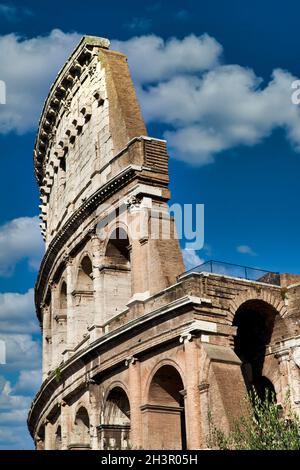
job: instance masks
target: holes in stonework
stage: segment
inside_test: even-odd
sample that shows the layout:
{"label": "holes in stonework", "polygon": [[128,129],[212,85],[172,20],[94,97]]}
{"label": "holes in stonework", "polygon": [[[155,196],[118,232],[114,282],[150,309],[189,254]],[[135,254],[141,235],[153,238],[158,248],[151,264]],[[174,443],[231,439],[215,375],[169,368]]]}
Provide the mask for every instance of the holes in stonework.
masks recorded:
{"label": "holes in stonework", "polygon": [[80,111],[84,118],[85,122],[88,122],[91,118],[92,113],[91,104],[90,106],[89,104],[82,107],[81,111]]}
{"label": "holes in stonework", "polygon": [[99,107],[104,105],[104,100],[101,96],[99,92],[98,91],[94,93],[93,96],[97,102],[98,106]]}

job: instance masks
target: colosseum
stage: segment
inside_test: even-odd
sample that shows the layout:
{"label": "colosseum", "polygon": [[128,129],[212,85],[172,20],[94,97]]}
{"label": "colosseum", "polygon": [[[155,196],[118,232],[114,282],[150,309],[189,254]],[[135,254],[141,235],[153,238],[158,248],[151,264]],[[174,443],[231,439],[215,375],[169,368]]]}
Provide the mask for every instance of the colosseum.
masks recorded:
{"label": "colosseum", "polygon": [[168,210],[169,193],[168,156],[165,140],[148,137],[125,56],[109,49],[109,40],[96,37],[83,37],[59,74],[49,93],[41,115],[34,153],[35,169],[40,192],[41,231],[47,246],[36,284],[36,307],[43,338],[43,381],[29,412],[28,425],[37,449],[82,449],[208,449],[211,419],[224,430],[230,428],[232,418],[240,414],[240,404],[252,384],[262,397],[266,390],[274,391],[278,404],[283,403],[288,389],[292,408],[300,415],[300,276],[274,273],[211,262],[185,272],[174,221]]}

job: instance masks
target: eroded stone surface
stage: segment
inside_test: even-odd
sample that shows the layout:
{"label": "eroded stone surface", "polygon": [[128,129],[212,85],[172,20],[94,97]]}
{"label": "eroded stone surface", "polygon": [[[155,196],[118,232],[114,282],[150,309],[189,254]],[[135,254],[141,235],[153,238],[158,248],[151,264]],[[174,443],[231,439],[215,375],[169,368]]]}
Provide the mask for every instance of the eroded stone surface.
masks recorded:
{"label": "eroded stone surface", "polygon": [[[43,329],[43,384],[32,405],[29,415],[29,428],[38,449],[82,449],[133,448],[156,449],[207,448],[210,429],[209,412],[217,426],[228,429],[233,417],[239,415],[247,386],[254,384],[260,394],[267,388],[275,391],[278,402],[283,403],[289,387],[292,407],[299,413],[300,289],[299,276],[283,275],[281,287],[206,273],[182,275],[184,268],[173,222],[168,216],[168,159],[165,142],[148,137],[124,55],[108,50],[108,41],[89,37],[83,39],[53,85],[43,110],[35,150],[36,173],[41,190],[41,228],[47,247],[36,287],[37,312]],[[139,224],[138,236],[133,236],[133,228]],[[99,239],[99,223],[102,229]]]}

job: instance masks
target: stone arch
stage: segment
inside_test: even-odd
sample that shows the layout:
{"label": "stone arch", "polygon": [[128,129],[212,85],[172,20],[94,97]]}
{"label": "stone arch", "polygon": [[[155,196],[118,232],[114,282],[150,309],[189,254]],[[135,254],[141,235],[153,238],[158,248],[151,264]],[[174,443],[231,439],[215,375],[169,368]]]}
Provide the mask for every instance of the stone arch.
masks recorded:
{"label": "stone arch", "polygon": [[132,295],[131,253],[130,250],[130,243],[127,232],[124,227],[117,224],[111,231],[105,245],[104,260],[101,270],[101,274],[103,281],[104,303],[104,307],[103,311],[105,312],[104,322],[106,322],[123,311],[126,307]]}
{"label": "stone arch", "polygon": [[66,314],[67,312],[67,284],[64,278],[61,281],[59,291],[59,305],[60,311],[62,314]]}
{"label": "stone arch", "polygon": [[93,290],[93,280],[92,282],[93,274],[93,268],[91,256],[86,252],[84,252],[80,257],[77,269],[76,282],[76,290],[87,290],[85,291]]}
{"label": "stone arch", "polygon": [[116,388],[122,389],[124,393],[128,396],[129,396],[129,391],[125,383],[120,380],[113,380],[110,384],[106,390],[104,394],[104,403],[107,399],[107,398],[112,390]]}
{"label": "stone arch", "polygon": [[116,220],[107,226],[106,234],[105,238],[103,242],[103,251],[104,255],[107,249],[107,246],[112,237],[113,233],[117,230],[121,230],[126,236],[128,239],[130,245],[132,242],[130,232],[130,228],[126,223],[121,220]]}
{"label": "stone arch", "polygon": [[90,421],[88,412],[85,406],[78,404],[74,419],[72,437],[73,442],[69,448],[86,449],[90,449]]}
{"label": "stone arch", "polygon": [[102,422],[100,426],[101,448],[104,449],[126,449],[129,447],[130,437],[130,402],[127,394],[123,387],[116,384],[112,384],[107,391],[104,402],[104,411],[102,417]]}
{"label": "stone arch", "polygon": [[62,436],[61,425],[59,424],[56,429],[55,434],[55,440],[54,447],[55,445],[55,450],[62,450]]}
{"label": "stone arch", "polygon": [[151,370],[149,373],[144,387],[143,394],[144,401],[147,402],[149,398],[148,394],[150,385],[153,378],[155,374],[161,367],[166,366],[170,366],[174,368],[182,378],[184,385],[184,378],[183,380],[184,374],[182,369],[180,366],[175,360],[162,358],[164,359],[159,360]]}
{"label": "stone arch", "polygon": [[[228,317],[231,322],[233,321],[236,312],[241,305],[245,302],[249,300],[260,300],[264,301],[274,307],[278,311],[279,315],[283,318],[287,315],[287,309],[285,305],[283,300],[264,288],[258,285],[257,288],[250,288],[241,292],[241,293],[233,298],[229,304]],[[279,293],[280,296],[280,290]]]}
{"label": "stone arch", "polygon": [[181,375],[176,367],[168,361],[160,363],[160,367],[156,367],[152,374],[148,389],[147,398],[148,396],[147,404],[142,407],[147,425],[148,435],[147,441],[150,449],[170,449],[175,450],[182,449],[186,449],[186,422],[184,408],[184,384]]}
{"label": "stone arch", "polygon": [[241,361],[241,368],[245,384],[248,390],[253,387],[262,399],[275,392],[274,386],[269,378],[265,377],[264,373],[267,349],[270,344],[275,341],[282,327],[286,327],[277,309],[271,304],[261,299],[256,299],[245,300],[238,308],[233,319],[233,325],[237,327],[237,332],[234,341],[234,350]]}
{"label": "stone arch", "polygon": [[79,259],[77,265],[75,290],[73,292],[75,312],[75,337],[78,343],[88,334],[88,328],[93,324],[94,318],[94,297],[93,274],[93,266],[91,256],[84,250]]}

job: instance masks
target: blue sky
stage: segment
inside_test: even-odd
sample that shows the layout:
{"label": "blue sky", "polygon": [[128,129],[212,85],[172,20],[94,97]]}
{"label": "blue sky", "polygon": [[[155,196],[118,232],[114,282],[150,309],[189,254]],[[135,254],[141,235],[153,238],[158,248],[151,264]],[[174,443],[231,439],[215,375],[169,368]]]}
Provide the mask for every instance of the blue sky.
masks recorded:
{"label": "blue sky", "polygon": [[69,53],[82,34],[103,36],[113,40],[113,46],[127,53],[150,136],[169,138],[172,202],[205,204],[205,249],[191,255],[187,261],[191,263],[210,258],[285,272],[300,273],[299,234],[300,115],[298,107],[290,102],[290,83],[300,75],[298,55],[300,5],[295,1],[283,2],[261,1],[242,2],[237,0],[202,2],[187,1],[129,2],[69,1],[59,2],[11,1],[0,0],[0,80],[5,80],[7,87],[7,105],[0,105],[0,201],[0,336],[7,344],[7,365],[0,365],[0,448],[30,448],[32,444],[25,427],[26,413],[32,396],[39,386],[40,366],[39,325],[34,321],[33,292],[39,258],[43,249],[37,226],[38,194],[33,172],[32,154],[38,115],[50,84]]}

